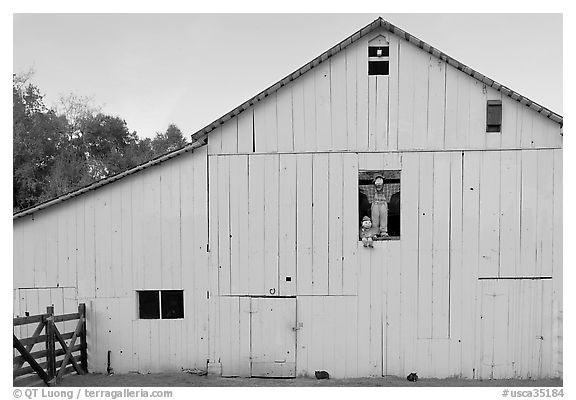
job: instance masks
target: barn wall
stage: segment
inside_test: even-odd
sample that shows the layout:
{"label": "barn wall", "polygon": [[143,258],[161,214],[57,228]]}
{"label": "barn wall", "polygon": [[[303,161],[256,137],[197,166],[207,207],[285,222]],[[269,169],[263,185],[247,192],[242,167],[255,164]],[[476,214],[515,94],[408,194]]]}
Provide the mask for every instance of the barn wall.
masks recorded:
{"label": "barn wall", "polygon": [[[297,334],[297,373],[303,375],[325,368],[337,377],[377,375],[404,375],[416,369],[420,376],[442,377],[459,375],[470,378],[556,376],[561,314],[557,240],[561,224],[561,205],[559,201],[561,150],[550,150],[445,152],[270,154],[209,156],[211,190],[210,221],[210,248],[221,250],[211,253],[211,263],[218,276],[221,313],[219,321],[233,321],[233,332],[248,324],[249,314],[239,312],[244,296],[297,296],[298,321],[305,325]],[[375,249],[363,248],[357,237],[357,197],[358,169],[401,169],[401,239],[375,243]],[[236,369],[224,365],[230,356],[238,366],[242,344],[227,342],[210,357],[222,360],[222,370],[234,376]],[[230,340],[223,325],[214,341]],[[523,341],[521,347],[507,347],[519,340]],[[334,348],[342,349],[338,358],[333,357]]]}
{"label": "barn wall", "polygon": [[[482,83],[410,43],[384,30],[376,30],[317,66],[211,132],[208,138],[209,154],[290,152],[345,151],[363,152],[372,151],[508,149],[559,148],[562,142],[558,124]],[[390,58],[390,76],[367,76],[368,59],[367,50],[368,42],[382,34],[389,40]],[[486,100],[503,100],[502,133],[486,133]]]}
{"label": "barn wall", "polygon": [[[182,368],[205,367],[208,356],[208,302],[209,278],[207,265],[207,180],[206,147],[128,177],[92,192],[14,221],[14,265],[15,315],[22,315],[26,310],[32,314],[44,312],[48,304],[55,304],[55,312],[72,312],[80,301],[87,305],[89,370],[101,372],[106,371],[107,350],[112,350],[112,366],[116,372],[178,370]],[[137,318],[136,289],[184,289],[185,313],[184,320],[141,320]]]}

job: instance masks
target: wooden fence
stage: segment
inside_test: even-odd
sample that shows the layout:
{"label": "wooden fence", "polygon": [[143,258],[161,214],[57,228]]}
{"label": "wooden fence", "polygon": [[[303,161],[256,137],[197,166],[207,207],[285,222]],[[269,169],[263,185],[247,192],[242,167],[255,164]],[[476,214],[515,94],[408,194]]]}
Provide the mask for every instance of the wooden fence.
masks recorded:
{"label": "wooden fence", "polygon": [[[86,311],[85,304],[79,304],[77,313],[54,315],[54,306],[48,306],[46,314],[13,318],[13,348],[15,349],[13,361],[13,386],[25,386],[43,382],[46,385],[50,386],[61,380],[64,375],[75,371],[79,374],[85,374],[87,369],[86,320]],[[16,333],[25,336],[28,331],[25,325],[37,324],[31,336],[18,338]],[[66,321],[73,321],[78,320],[73,331],[65,332],[67,326]],[[36,344],[40,350],[32,351]],[[57,324],[60,323],[60,330]]]}

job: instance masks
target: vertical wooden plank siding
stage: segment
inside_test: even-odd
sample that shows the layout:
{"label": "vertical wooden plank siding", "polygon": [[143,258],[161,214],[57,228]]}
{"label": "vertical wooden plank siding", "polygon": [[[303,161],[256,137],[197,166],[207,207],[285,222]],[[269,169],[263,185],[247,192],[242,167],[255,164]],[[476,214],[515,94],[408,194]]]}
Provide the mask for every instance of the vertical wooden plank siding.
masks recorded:
{"label": "vertical wooden plank siding", "polygon": [[329,252],[328,233],[328,215],[329,193],[328,189],[329,175],[328,154],[317,153],[313,157],[313,162],[312,173],[313,177],[312,188],[312,229],[313,237],[312,260],[312,294],[328,294],[328,256]]}
{"label": "vertical wooden plank siding", "polygon": [[312,294],[312,276],[313,260],[312,256],[313,242],[313,227],[312,198],[313,191],[312,182],[312,170],[313,166],[312,159],[312,155],[296,154],[297,162],[297,175],[296,179],[297,185],[297,214],[298,218],[297,225],[297,293],[300,295]]}
{"label": "vertical wooden plank siding", "polygon": [[[235,259],[237,263],[235,267],[236,271],[233,276],[233,287],[237,289],[237,293],[248,293],[250,286],[250,274],[249,251],[250,247],[249,224],[249,160],[249,156],[239,156],[235,168],[233,179],[235,189],[237,193],[233,197],[235,202],[231,202],[231,206],[237,214],[235,220],[238,225],[235,231],[237,235],[237,240],[233,242],[236,243],[237,247],[236,251],[238,255]],[[234,284],[234,278],[239,280]]]}
{"label": "vertical wooden plank siding", "polygon": [[217,199],[218,233],[219,237],[218,242],[218,248],[213,249],[218,251],[218,293],[221,295],[230,294],[230,281],[231,277],[230,270],[230,223],[229,219],[230,213],[230,172],[229,168],[230,158],[222,156],[217,156],[217,165],[218,171],[217,175],[218,195]]}
{"label": "vertical wooden plank siding", "polygon": [[[279,271],[278,275],[279,285],[278,290],[280,296],[288,296],[296,294],[296,255],[297,216],[296,209],[297,205],[296,156],[287,154],[281,154],[279,161],[279,220],[278,230],[279,232],[279,254],[278,265]],[[289,276],[290,281],[286,280]]]}
{"label": "vertical wooden plank siding", "polygon": [[241,185],[247,185],[247,176],[246,163],[245,156],[230,156],[230,172],[230,189],[229,193],[230,199],[229,209],[230,233],[230,294],[238,295],[241,293],[240,288],[240,275],[242,267],[240,260],[240,254],[243,250],[240,245],[241,236],[240,235],[240,208],[242,204],[247,206],[247,201],[245,202],[240,200]]}
{"label": "vertical wooden plank siding", "polygon": [[330,90],[331,72],[330,70],[331,60],[329,60],[317,66],[313,71],[315,82],[316,121],[316,136],[317,150],[322,151],[332,150],[331,125],[331,113]]}
{"label": "vertical wooden plank siding", "polygon": [[221,127],[221,149],[222,153],[236,153],[238,150],[238,117],[234,117],[224,123]]}
{"label": "vertical wooden plank siding", "polygon": [[432,255],[432,325],[431,334],[433,338],[445,339],[449,338],[450,308],[450,267],[449,262],[450,240],[450,225],[451,193],[450,188],[451,164],[450,153],[434,153],[433,200],[433,232]]}
{"label": "vertical wooden plank siding", "polygon": [[278,142],[277,129],[276,92],[265,99],[257,103],[254,107],[254,143],[256,152],[266,152],[277,151]]}
{"label": "vertical wooden plank siding", "polygon": [[282,87],[277,93],[277,121],[278,143],[278,151],[283,152],[289,152],[294,151],[294,137],[292,121],[292,112],[293,108],[292,91],[290,87]]}
{"label": "vertical wooden plank siding", "polygon": [[500,207],[500,156],[499,152],[482,152],[480,178],[479,241],[479,267],[478,276],[483,277],[494,277],[498,276],[499,259]]}
{"label": "vertical wooden plank siding", "polygon": [[252,156],[248,159],[249,175],[248,190],[249,206],[249,222],[248,226],[249,240],[249,277],[250,293],[255,294],[266,294],[265,287],[265,255],[264,251],[265,235],[264,203],[265,195],[265,187],[263,183],[265,180],[265,158],[262,156]]}
{"label": "vertical wooden plank siding", "polygon": [[563,369],[563,357],[562,353],[563,335],[562,325],[563,307],[563,292],[562,288],[563,276],[563,232],[562,228],[563,222],[563,172],[562,168],[563,164],[563,153],[561,149],[559,150],[554,150],[554,170],[553,174],[554,190],[554,210],[553,221],[554,225],[553,240],[553,247],[552,251],[553,255],[552,265],[553,283],[553,329],[552,333],[553,347],[552,352],[553,376],[561,376]]}
{"label": "vertical wooden plank siding", "polygon": [[[402,366],[403,372],[417,370],[416,357],[416,345],[418,330],[417,322],[418,302],[418,240],[401,240],[401,263],[400,294],[401,302],[400,307],[402,318],[400,323],[402,341],[401,346]],[[415,153],[403,153],[402,160],[401,182],[402,186],[401,197],[401,233],[404,238],[417,238],[419,227],[419,213],[418,209],[419,199],[419,155]]]}
{"label": "vertical wooden plank siding", "polygon": [[398,135],[399,113],[398,101],[399,97],[399,54],[400,44],[398,39],[394,36],[390,37],[389,50],[389,62],[388,101],[388,139],[387,148],[391,151],[398,149]]}
{"label": "vertical wooden plank siding", "polygon": [[477,367],[475,363],[476,357],[475,335],[476,323],[476,283],[478,275],[479,255],[479,201],[481,188],[480,183],[481,153],[477,152],[466,152],[463,156],[463,179],[462,196],[463,208],[462,212],[463,220],[462,234],[463,242],[462,277],[462,287],[466,289],[468,294],[462,297],[462,376],[468,378],[474,378]]}
{"label": "vertical wooden plank siding", "polygon": [[459,152],[452,152],[450,155],[450,214],[449,219],[450,223],[449,270],[450,283],[449,291],[450,309],[449,314],[450,332],[450,347],[449,351],[450,361],[450,365],[449,376],[460,376],[462,371],[461,366],[461,355],[463,350],[461,340],[465,315],[463,313],[462,301],[465,295],[468,295],[469,290],[463,287],[463,174],[463,153]]}
{"label": "vertical wooden plank siding", "polygon": [[431,55],[429,62],[428,77],[428,106],[427,137],[426,141],[428,149],[440,150],[445,148],[444,131],[445,127],[446,93],[446,64],[442,61]]}
{"label": "vertical wooden plank siding", "polygon": [[346,56],[345,52],[341,52],[330,59],[330,103],[332,142],[330,150],[335,151],[348,149],[347,138],[347,97]]}
{"label": "vertical wooden plank siding", "polygon": [[538,152],[526,150],[521,152],[522,161],[521,165],[522,173],[521,212],[521,230],[520,234],[521,250],[520,257],[521,255],[520,265],[521,269],[517,273],[521,276],[536,276],[537,228],[538,175],[539,163]]}
{"label": "vertical wooden plank siding", "polygon": [[537,191],[538,195],[537,202],[536,235],[536,270],[535,272],[537,276],[552,276],[552,256],[553,234],[553,187],[554,181],[553,177],[554,171],[554,163],[552,150],[541,150],[537,152],[538,154],[538,160]]}
{"label": "vertical wooden plank siding", "polygon": [[343,290],[343,283],[342,279],[343,275],[343,157],[341,153],[329,154],[329,181],[328,206],[328,255],[329,259],[328,268],[328,294],[333,295],[341,295]]}
{"label": "vertical wooden plank siding", "polygon": [[253,145],[254,123],[254,108],[250,108],[238,115],[238,135],[238,153],[249,153],[253,152]]}
{"label": "vertical wooden plank siding", "polygon": [[356,151],[367,151],[369,148],[369,108],[368,99],[369,87],[368,66],[368,61],[367,40],[361,40],[355,50],[356,56],[356,74],[357,72],[356,91],[357,95],[356,100]]}
{"label": "vertical wooden plank siding", "polygon": [[499,245],[500,250],[499,265],[499,276],[507,277],[516,276],[520,268],[520,222],[521,200],[521,160],[519,152],[507,151],[503,151],[500,155],[500,222]]}
{"label": "vertical wooden plank siding", "polygon": [[305,106],[304,88],[305,76],[292,82],[289,86],[292,92],[292,118],[293,134],[294,152],[301,152],[307,150],[307,138],[305,118],[306,111]]}
{"label": "vertical wooden plank siding", "polygon": [[377,118],[376,114],[377,106],[377,76],[373,75],[368,77],[368,151],[371,152],[376,151],[376,147],[377,125]]}
{"label": "vertical wooden plank siding", "polygon": [[275,154],[273,155],[265,155],[264,166],[264,180],[260,182],[265,185],[264,194],[264,204],[263,223],[262,227],[264,236],[263,241],[260,246],[264,245],[264,262],[263,266],[264,280],[264,293],[267,295],[278,295],[278,267],[279,233],[278,227],[279,215],[279,156]]}
{"label": "vertical wooden plank siding", "polygon": [[342,250],[343,254],[342,269],[342,294],[349,295],[353,295],[357,294],[357,284],[358,262],[357,254],[359,234],[358,209],[358,157],[357,153],[345,153],[342,157],[343,167],[343,209],[342,224],[343,234],[342,239],[343,243]]}
{"label": "vertical wooden plank siding", "polygon": [[357,149],[357,138],[358,134],[357,127],[357,64],[356,55],[357,49],[353,46],[349,46],[344,51],[345,56],[346,104],[345,116],[347,125],[346,124],[347,142],[347,149],[352,151]]}
{"label": "vertical wooden plank siding", "polygon": [[434,223],[433,219],[434,181],[434,153],[421,153],[419,160],[419,172],[418,179],[419,183],[418,194],[418,238],[417,242],[418,250],[418,310],[417,314],[418,326],[418,338],[432,338],[433,270],[433,233]]}

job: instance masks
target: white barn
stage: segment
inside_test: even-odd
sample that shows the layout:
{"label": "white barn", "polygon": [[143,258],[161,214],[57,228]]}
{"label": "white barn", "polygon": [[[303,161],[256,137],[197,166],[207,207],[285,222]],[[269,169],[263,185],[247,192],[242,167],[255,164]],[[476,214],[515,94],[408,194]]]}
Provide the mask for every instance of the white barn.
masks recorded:
{"label": "white barn", "polygon": [[[14,215],[14,315],[35,314],[54,304],[56,313],[75,310],[79,301],[87,304],[88,370],[105,373],[109,351],[114,372],[178,371],[182,368],[200,368],[226,376],[303,376],[325,369],[335,378],[417,374],[421,377],[510,378],[562,377],[562,117],[477,72],[380,18],[286,77],[193,135],[192,144],[145,164]],[[388,236],[365,248],[359,238],[360,194],[373,197],[372,181],[377,174],[384,177],[388,207]]]}

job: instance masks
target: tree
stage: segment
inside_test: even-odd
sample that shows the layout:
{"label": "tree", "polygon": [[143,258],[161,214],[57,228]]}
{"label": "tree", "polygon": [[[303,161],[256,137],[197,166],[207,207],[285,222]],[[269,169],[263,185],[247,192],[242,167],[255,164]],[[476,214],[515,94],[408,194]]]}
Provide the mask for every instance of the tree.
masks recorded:
{"label": "tree", "polygon": [[13,74],[13,205],[15,209],[25,208],[46,199],[45,189],[56,157],[60,149],[66,145],[66,134],[68,127],[65,119],[59,117],[45,106],[42,95],[37,87],[27,82],[29,77]]}
{"label": "tree", "polygon": [[155,156],[159,156],[178,149],[186,145],[187,141],[184,136],[181,130],[174,124],[170,124],[167,129],[165,133],[157,133],[151,143],[154,155]]}

